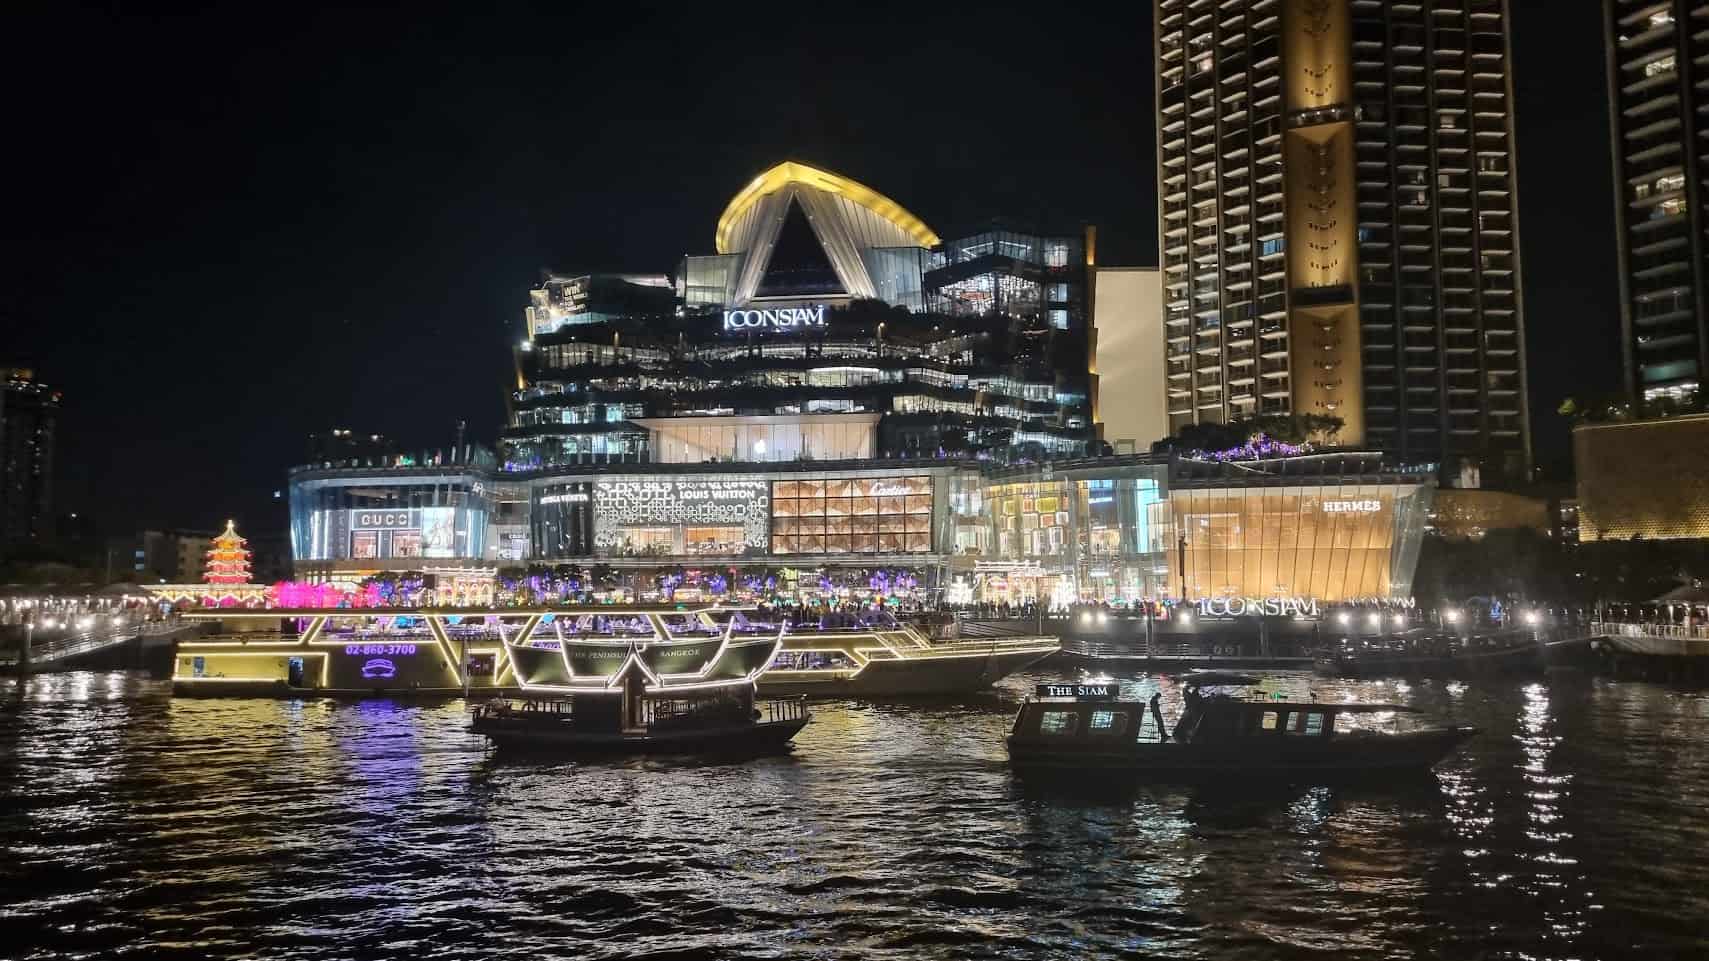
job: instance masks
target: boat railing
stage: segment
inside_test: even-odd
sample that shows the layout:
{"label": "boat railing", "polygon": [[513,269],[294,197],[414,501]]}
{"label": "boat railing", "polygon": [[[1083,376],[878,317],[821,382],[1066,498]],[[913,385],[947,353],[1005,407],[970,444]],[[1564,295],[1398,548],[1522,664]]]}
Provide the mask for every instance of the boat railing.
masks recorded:
{"label": "boat railing", "polygon": [[764,702],[760,707],[764,722],[780,722],[800,720],[807,716],[807,705],[805,697],[784,699],[775,699]]}
{"label": "boat railing", "polygon": [[552,717],[565,722],[572,722],[574,717],[573,701],[566,699],[515,699],[502,697],[484,701],[470,708],[471,713],[478,717],[491,718],[516,717],[520,716],[533,718]]}
{"label": "boat railing", "polygon": [[231,644],[242,643],[272,644],[279,643],[294,643],[302,640],[303,634],[296,632],[245,632],[243,633],[209,634],[195,638],[194,642],[203,643]]}
{"label": "boat railing", "polygon": [[1590,636],[1658,637],[1678,639],[1690,639],[1709,640],[1709,625],[1689,625],[1662,623],[1644,623],[1599,621],[1591,623]]}

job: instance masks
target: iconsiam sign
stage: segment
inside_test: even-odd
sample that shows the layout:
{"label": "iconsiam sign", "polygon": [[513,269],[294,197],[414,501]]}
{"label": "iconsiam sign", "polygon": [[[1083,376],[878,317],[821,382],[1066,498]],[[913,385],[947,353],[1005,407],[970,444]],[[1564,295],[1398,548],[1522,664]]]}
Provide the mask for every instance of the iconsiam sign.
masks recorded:
{"label": "iconsiam sign", "polygon": [[1202,616],[1293,616],[1315,617],[1320,614],[1316,597],[1250,597],[1228,596],[1201,599],[1196,602],[1198,613]]}
{"label": "iconsiam sign", "polygon": [[723,330],[728,331],[751,329],[763,329],[784,330],[802,328],[822,328],[827,326],[826,306],[821,304],[809,307],[794,307],[726,310],[723,314]]}

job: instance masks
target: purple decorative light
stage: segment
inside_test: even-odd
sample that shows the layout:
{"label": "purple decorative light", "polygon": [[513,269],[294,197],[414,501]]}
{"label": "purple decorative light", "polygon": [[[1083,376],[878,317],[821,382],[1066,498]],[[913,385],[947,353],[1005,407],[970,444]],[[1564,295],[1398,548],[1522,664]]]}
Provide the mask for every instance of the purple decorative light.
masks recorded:
{"label": "purple decorative light", "polygon": [[1218,451],[1193,450],[1187,453],[1188,458],[1224,462],[1295,456],[1310,453],[1314,447],[1309,443],[1294,445],[1272,439],[1262,434],[1256,434],[1251,437],[1245,445]]}

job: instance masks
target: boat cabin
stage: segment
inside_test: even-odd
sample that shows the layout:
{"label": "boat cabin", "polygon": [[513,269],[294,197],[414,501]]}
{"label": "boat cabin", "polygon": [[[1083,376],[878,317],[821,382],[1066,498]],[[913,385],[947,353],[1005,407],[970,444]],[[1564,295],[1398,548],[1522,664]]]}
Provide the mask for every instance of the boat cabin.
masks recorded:
{"label": "boat cabin", "polygon": [[1348,704],[1270,700],[1230,695],[1229,688],[1249,688],[1261,682],[1256,677],[1218,672],[1206,672],[1190,676],[1185,683],[1185,704],[1174,725],[1167,725],[1159,705],[1121,698],[1115,684],[1040,685],[1017,717],[1012,734],[1078,741],[1113,740],[1194,743],[1215,743],[1250,738],[1328,739],[1337,735],[1402,733],[1402,718],[1418,716],[1416,709],[1394,704]]}

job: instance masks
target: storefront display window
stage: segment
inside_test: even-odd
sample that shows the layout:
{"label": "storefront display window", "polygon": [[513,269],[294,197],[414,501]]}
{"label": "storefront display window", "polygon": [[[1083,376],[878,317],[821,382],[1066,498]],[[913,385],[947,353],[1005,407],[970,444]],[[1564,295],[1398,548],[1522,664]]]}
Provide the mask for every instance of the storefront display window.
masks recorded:
{"label": "storefront display window", "polygon": [[930,477],[856,478],[773,482],[772,498],[772,551],[778,554],[819,553],[923,553],[931,551],[932,490]]}
{"label": "storefront display window", "polygon": [[685,553],[693,555],[716,555],[739,554],[745,549],[744,529],[739,526],[689,527],[685,529]]}

